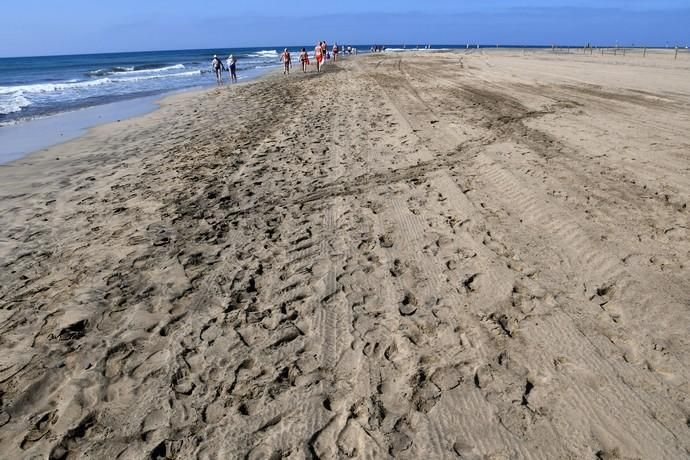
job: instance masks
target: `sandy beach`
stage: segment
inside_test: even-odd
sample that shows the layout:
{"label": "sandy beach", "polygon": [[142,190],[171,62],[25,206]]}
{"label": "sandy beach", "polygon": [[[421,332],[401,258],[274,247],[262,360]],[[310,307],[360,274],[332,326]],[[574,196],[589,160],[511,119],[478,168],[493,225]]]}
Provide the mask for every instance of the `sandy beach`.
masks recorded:
{"label": "sandy beach", "polygon": [[84,137],[0,166],[0,458],[245,459],[427,458],[432,459],[667,459],[690,457],[690,57],[661,52],[643,57],[484,50],[475,52],[391,53],[347,58],[320,74],[271,75],[247,84],[171,96],[153,113],[92,129]]}

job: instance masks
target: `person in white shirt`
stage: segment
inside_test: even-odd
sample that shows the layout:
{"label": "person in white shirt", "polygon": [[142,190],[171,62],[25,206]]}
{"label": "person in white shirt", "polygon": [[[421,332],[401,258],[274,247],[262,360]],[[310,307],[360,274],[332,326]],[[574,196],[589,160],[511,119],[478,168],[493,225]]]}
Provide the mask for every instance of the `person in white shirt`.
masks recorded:
{"label": "person in white shirt", "polygon": [[227,67],[230,74],[231,81],[232,83],[236,83],[237,82],[236,69],[236,58],[232,54],[228,57],[227,62]]}

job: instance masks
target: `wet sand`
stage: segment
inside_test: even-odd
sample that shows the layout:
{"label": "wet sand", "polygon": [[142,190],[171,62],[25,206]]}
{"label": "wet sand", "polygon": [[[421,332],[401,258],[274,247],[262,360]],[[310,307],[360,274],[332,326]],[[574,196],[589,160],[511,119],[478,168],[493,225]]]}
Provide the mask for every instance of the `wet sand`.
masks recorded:
{"label": "wet sand", "polygon": [[249,84],[169,97],[155,113],[90,130],[86,136],[0,167],[0,456],[6,458],[249,458],[254,459],[351,458],[686,458],[690,452],[690,266],[690,132],[690,62],[660,54],[647,59],[496,51],[492,52],[374,55],[347,59],[318,75],[270,76]]}
{"label": "wet sand", "polygon": [[158,107],[155,102],[163,96],[151,96],[142,98],[117,102],[75,110],[19,123],[12,125],[0,126],[0,165],[5,164],[33,153],[80,137],[86,133],[89,128],[107,123],[118,122],[124,119],[142,115],[152,111]]}

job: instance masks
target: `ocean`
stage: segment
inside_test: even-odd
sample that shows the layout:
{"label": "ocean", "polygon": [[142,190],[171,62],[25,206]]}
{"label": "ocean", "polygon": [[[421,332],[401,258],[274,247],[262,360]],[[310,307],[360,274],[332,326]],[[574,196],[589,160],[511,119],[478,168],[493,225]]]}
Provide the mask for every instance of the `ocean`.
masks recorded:
{"label": "ocean", "polygon": [[[237,58],[238,81],[255,77],[272,67],[279,66],[279,49],[263,48],[224,49],[117,53],[43,57],[0,58],[0,126],[78,109],[175,91],[215,84],[215,77],[211,69],[212,55],[217,54],[224,62],[231,53]],[[228,73],[223,75],[226,82]]]}

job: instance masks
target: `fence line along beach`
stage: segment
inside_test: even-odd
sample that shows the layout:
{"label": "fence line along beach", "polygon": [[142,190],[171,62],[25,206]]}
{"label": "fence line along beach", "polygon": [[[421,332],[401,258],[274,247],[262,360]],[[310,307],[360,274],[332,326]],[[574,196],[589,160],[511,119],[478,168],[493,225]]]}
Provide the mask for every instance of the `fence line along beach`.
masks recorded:
{"label": "fence line along beach", "polygon": [[[689,346],[690,58],[674,49],[605,53],[522,48],[410,50],[408,45],[397,51],[339,56],[317,73],[313,61],[305,72],[273,72],[242,85],[227,85],[167,96],[157,111],[94,128],[81,137],[0,166],[0,458],[300,459],[371,458],[540,458],[659,459],[686,458],[690,451]],[[182,68],[108,69],[83,81],[112,80],[194,71],[192,59],[155,61]],[[36,108],[52,95],[28,91],[22,93]]]}

